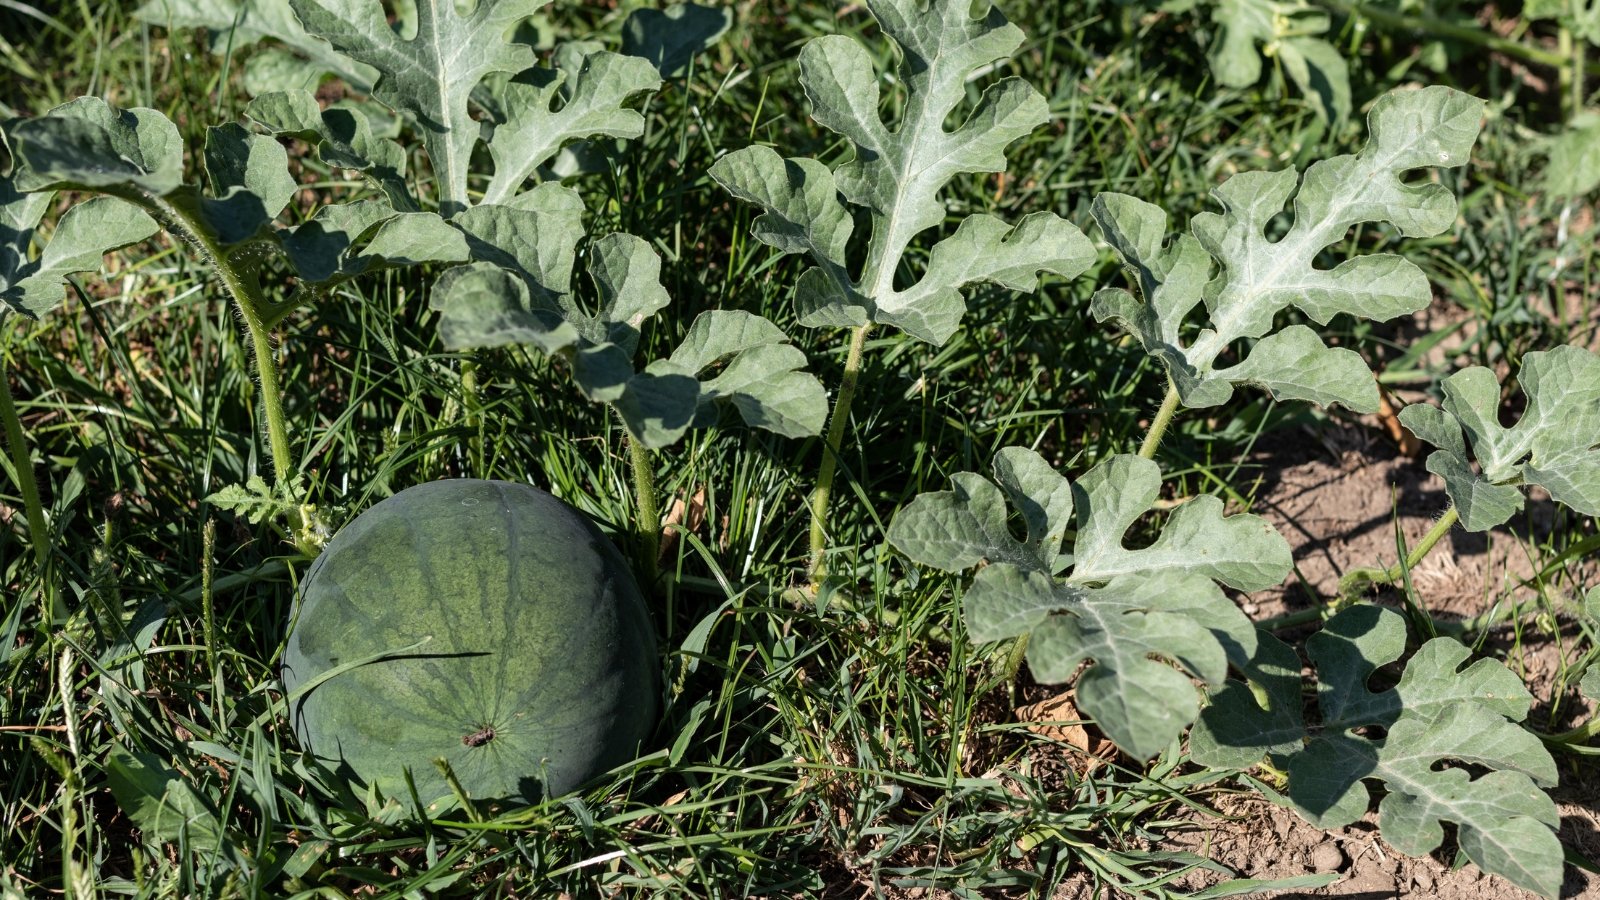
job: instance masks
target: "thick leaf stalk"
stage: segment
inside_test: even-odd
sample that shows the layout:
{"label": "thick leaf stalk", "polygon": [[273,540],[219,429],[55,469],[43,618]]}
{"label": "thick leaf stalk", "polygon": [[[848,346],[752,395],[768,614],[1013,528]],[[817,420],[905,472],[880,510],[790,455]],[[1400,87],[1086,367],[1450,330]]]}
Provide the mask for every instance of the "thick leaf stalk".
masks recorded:
{"label": "thick leaf stalk", "polygon": [[808,572],[815,584],[826,578],[827,521],[832,486],[836,476],[840,455],[863,365],[865,340],[872,326],[868,323],[853,330],[838,394],[831,412],[824,453],[810,505],[809,556]]}
{"label": "thick leaf stalk", "polygon": [[630,433],[627,439],[630,467],[634,488],[636,511],[636,526],[638,534],[638,563],[643,574],[647,592],[653,588],[659,577],[661,525],[660,503],[654,468],[654,462],[650,450]]}
{"label": "thick leaf stalk", "polygon": [[[824,575],[829,501],[860,373],[860,349],[871,326],[892,326],[936,346],[954,335],[966,310],[962,290],[985,281],[1018,291],[1036,291],[1041,272],[1075,278],[1095,260],[1093,248],[1077,227],[1050,213],[1032,213],[1014,226],[990,214],[971,215],[931,248],[923,271],[913,284],[897,288],[907,250],[922,234],[945,223],[948,208],[939,195],[953,179],[967,174],[1004,172],[1006,148],[1050,119],[1048,104],[1040,93],[1014,76],[988,86],[960,124],[948,130],[945,123],[967,102],[968,82],[977,74],[1009,59],[1023,42],[1023,33],[987,4],[976,14],[967,0],[869,0],[868,10],[900,52],[899,83],[905,89],[898,123],[882,120],[881,80],[869,51],[853,38],[834,34],[810,41],[799,54],[800,78],[816,122],[850,141],[856,157],[834,168],[809,158],[785,159],[769,147],[749,147],[726,155],[711,168],[711,176],[734,196],[763,210],[751,227],[756,238],[783,253],[806,254],[814,264],[796,280],[794,298],[800,323],[811,327],[851,329],[851,343],[811,504],[810,566],[814,582]],[[864,211],[871,228],[859,278],[847,264],[857,208]]]}
{"label": "thick leaf stalk", "polygon": [[[291,478],[297,470],[290,447],[272,333],[263,322],[263,311],[270,308],[254,277],[240,271],[205,221],[198,218],[192,210],[149,194],[136,198],[170,230],[198,250],[203,260],[215,271],[246,328],[250,341],[259,384],[263,414],[275,478],[280,484]],[[295,523],[298,530],[304,523]]]}

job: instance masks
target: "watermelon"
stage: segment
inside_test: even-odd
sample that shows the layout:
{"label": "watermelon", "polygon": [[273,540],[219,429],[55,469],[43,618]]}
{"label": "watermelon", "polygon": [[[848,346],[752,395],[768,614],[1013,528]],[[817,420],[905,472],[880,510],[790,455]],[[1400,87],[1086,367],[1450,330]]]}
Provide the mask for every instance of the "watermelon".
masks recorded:
{"label": "watermelon", "polygon": [[[372,507],[340,531],[307,573],[292,617],[283,662],[283,681],[291,698],[307,683],[313,687],[291,702],[290,716],[302,746],[363,786],[406,801],[408,770],[425,805],[451,794],[433,759],[443,757],[472,799],[527,803],[568,792],[592,777],[633,758],[656,724],[659,668],[649,614],[624,559],[589,519],[550,494],[523,484],[465,479],[434,482],[406,489]],[[423,646],[347,669],[317,684],[332,669],[410,646],[427,638]]]}

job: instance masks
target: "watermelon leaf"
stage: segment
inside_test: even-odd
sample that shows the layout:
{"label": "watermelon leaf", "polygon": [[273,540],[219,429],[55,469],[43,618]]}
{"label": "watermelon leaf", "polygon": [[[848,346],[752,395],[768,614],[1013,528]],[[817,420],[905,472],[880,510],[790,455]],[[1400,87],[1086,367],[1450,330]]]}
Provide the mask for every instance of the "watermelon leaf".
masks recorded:
{"label": "watermelon leaf", "polygon": [[[1411,262],[1388,253],[1356,256],[1328,270],[1315,267],[1317,256],[1360,222],[1389,221],[1405,236],[1432,236],[1450,227],[1456,217],[1455,195],[1442,184],[1404,182],[1400,176],[1419,168],[1460,166],[1466,162],[1480,126],[1484,102],[1445,87],[1385,94],[1368,115],[1370,138],[1360,153],[1316,162],[1300,177],[1292,170],[1238,173],[1211,192],[1225,211],[1194,216],[1190,231],[1166,243],[1167,215],[1159,207],[1126,195],[1107,193],[1097,196],[1091,213],[1139,286],[1139,298],[1123,288],[1098,291],[1091,312],[1101,321],[1115,321],[1139,339],[1146,352],[1162,361],[1185,406],[1202,407],[1225,403],[1238,383],[1260,384],[1278,398],[1342,404],[1359,411],[1376,412],[1379,395],[1365,362],[1352,350],[1327,347],[1308,326],[1296,324],[1274,331],[1274,317],[1292,305],[1321,325],[1342,313],[1382,321],[1422,309],[1432,299],[1427,277]],[[1282,239],[1270,240],[1265,229],[1293,198],[1294,222]],[[1185,345],[1185,319],[1203,300],[1208,324]],[[1235,343],[1255,341],[1236,365],[1218,366]]]}
{"label": "watermelon leaf", "polygon": [[186,842],[189,849],[205,852],[215,851],[224,846],[223,829],[216,809],[178,773],[152,754],[131,751],[115,743],[111,748],[106,767],[108,785],[117,804],[142,833],[145,840],[153,844]]}
{"label": "watermelon leaf", "polygon": [[1210,68],[1220,84],[1234,88],[1249,87],[1261,79],[1263,57],[1280,60],[1286,72],[1324,120],[1338,125],[1348,118],[1352,104],[1348,65],[1335,47],[1321,37],[1329,30],[1330,20],[1328,13],[1302,0],[1216,0],[1210,16],[1217,29],[1208,52]]}
{"label": "watermelon leaf", "polygon": [[310,91],[290,90],[263,94],[253,99],[246,108],[246,115],[274,136],[298,138],[312,145],[319,159],[328,165],[360,172],[381,190],[395,209],[416,212],[419,208],[405,180],[406,156],[404,149],[396,141],[375,136],[369,119],[360,109],[346,106],[333,106],[324,110]]}
{"label": "watermelon leaf", "polygon": [[[328,74],[335,75],[358,92],[368,92],[377,78],[377,70],[338,52],[326,41],[308,32],[294,13],[288,0],[148,0],[133,13],[138,20],[168,29],[183,28],[207,29],[211,50],[219,54],[228,53],[263,40],[277,41],[293,51],[292,55],[276,49],[258,50],[247,64],[245,76],[247,86],[262,82],[270,70],[292,67],[294,87],[313,88]],[[286,67],[285,59],[294,59],[294,63]]]}
{"label": "watermelon leaf", "polygon": [[1376,670],[1401,660],[1407,643],[1403,615],[1379,606],[1355,606],[1337,615],[1306,643],[1317,672],[1319,723],[1303,719],[1300,661],[1293,649],[1261,631],[1254,659],[1241,668],[1249,684],[1237,681],[1212,686],[1213,696],[1190,737],[1195,761],[1214,767],[1248,767],[1267,758],[1288,777],[1282,798],[1312,824],[1337,829],[1364,816],[1372,799],[1363,780],[1380,779],[1388,788],[1377,808],[1384,841],[1407,855],[1420,856],[1436,850],[1444,838],[1442,822],[1454,822],[1460,848],[1482,868],[1549,898],[1559,895],[1563,852],[1555,833],[1559,818],[1554,802],[1540,789],[1557,783],[1556,765],[1538,737],[1516,725],[1526,717],[1533,699],[1517,677],[1497,661],[1483,659],[1462,668],[1470,651],[1452,638],[1435,638],[1419,648],[1392,689],[1375,690],[1369,686]]}
{"label": "watermelon leaf", "polygon": [[[1022,42],[1022,33],[994,8],[975,18],[965,1],[872,0],[866,6],[901,54],[897,83],[904,87],[903,115],[893,124],[882,121],[878,73],[867,50],[853,38],[834,34],[809,41],[799,54],[800,78],[818,123],[849,140],[856,158],[833,169],[812,159],[784,159],[767,147],[751,147],[725,155],[711,168],[711,177],[736,197],[764,210],[753,226],[754,237],[784,253],[806,253],[815,265],[796,281],[795,300],[802,324],[814,327],[855,327],[869,323],[890,324],[921,340],[940,345],[954,333],[966,308],[960,291],[981,281],[1020,291],[1034,291],[1040,271],[1075,278],[1096,259],[1092,248],[1077,227],[1051,213],[1033,213],[1014,228],[990,215],[969,216],[953,234],[934,247],[925,271],[913,285],[896,289],[896,273],[913,238],[945,221],[946,207],[938,195],[951,180],[962,174],[1004,172],[1006,147],[1044,123],[1050,115],[1044,97],[1017,77],[1006,78],[988,87],[960,125],[948,131],[944,123],[967,99],[967,81],[978,71],[1009,59]],[[871,224],[866,264],[857,278],[845,262],[852,230],[851,205],[867,210]]]}
{"label": "watermelon leaf", "polygon": [[[484,225],[493,214],[507,233],[528,236],[515,269],[483,261],[447,271],[436,283],[429,305],[440,312],[439,329],[446,348],[459,349],[525,344],[568,358],[577,387],[591,400],[613,405],[633,436],[647,447],[663,447],[676,441],[690,428],[715,424],[717,402],[731,403],[748,424],[788,436],[819,434],[826,414],[826,394],[813,375],[800,371],[806,361],[778,327],[761,317],[737,311],[707,311],[693,321],[682,345],[668,357],[636,370],[634,360],[643,324],[668,306],[671,298],[659,281],[661,260],[647,242],[627,234],[610,234],[594,242],[588,254],[599,303],[590,313],[570,290],[556,292],[554,274],[571,275],[579,225],[575,217],[565,219],[555,192],[543,190],[552,200],[545,210],[512,211],[505,207],[479,206],[457,217],[454,224]],[[540,235],[559,253],[540,259],[535,235]],[[569,237],[553,237],[566,228]]]}
{"label": "watermelon leaf", "polygon": [[96,97],[83,97],[54,108],[42,117],[22,120],[8,126],[7,134],[14,158],[16,187],[22,191],[85,190],[120,197],[150,208],[166,204],[184,209],[204,230],[206,237],[225,247],[257,236],[285,207],[297,187],[289,173],[286,150],[275,140],[231,124],[208,129],[204,160],[210,191],[183,182],[183,149],[176,125],[154,109],[118,110]]}
{"label": "watermelon leaf", "polygon": [[[1517,424],[1508,428],[1500,425],[1501,387],[1490,369],[1474,366],[1454,373],[1443,381],[1443,406],[1411,405],[1400,411],[1400,421],[1418,437],[1440,448],[1427,459],[1427,468],[1444,479],[1448,493],[1468,531],[1482,531],[1504,523],[1523,508],[1522,484],[1543,486],[1553,499],[1583,514],[1600,516],[1600,356],[1577,346],[1561,346],[1551,350],[1526,353],[1518,379],[1528,404]],[[1468,447],[1480,468],[1475,473],[1468,460]]]}
{"label": "watermelon leaf", "polygon": [[494,174],[484,194],[482,203],[505,203],[518,192],[528,177],[551,161],[562,147],[572,141],[602,137],[633,139],[644,133],[644,115],[623,105],[637,95],[658,89],[661,80],[655,69],[645,60],[570,43],[557,49],[551,68],[535,68],[499,82],[490,92],[496,115],[487,146],[494,163]]}
{"label": "watermelon leaf", "polygon": [[[153,236],[160,227],[144,210],[112,197],[97,197],[72,207],[62,216],[48,240],[43,240],[36,230],[53,197],[53,192],[20,193],[11,177],[0,176],[0,323],[13,313],[37,319],[60,305],[66,299],[65,277],[78,272],[99,270],[103,254]],[[39,245],[39,255],[32,258],[29,247]]]}
{"label": "watermelon leaf", "polygon": [[479,0],[470,13],[462,14],[453,0],[416,0],[416,35],[407,40],[389,26],[380,0],[288,0],[295,13],[307,30],[327,39],[339,51],[378,70],[372,96],[403,115],[416,127],[436,175],[441,211],[447,218],[468,206],[467,179],[470,156],[479,137],[480,125],[469,113],[468,99],[484,78],[493,73],[516,73],[535,64],[534,48],[507,39],[513,26],[535,14],[547,0]]}
{"label": "watermelon leaf", "polygon": [[674,3],[662,10],[639,8],[630,13],[623,25],[622,53],[644,59],[664,78],[674,76],[694,58],[723,36],[733,23],[733,10],[690,3]]}
{"label": "watermelon leaf", "polygon": [[[896,515],[888,531],[889,542],[913,561],[952,573],[978,568],[961,604],[971,638],[986,642],[1029,635],[1027,659],[1035,679],[1048,683],[1067,682],[1085,660],[1092,663],[1077,680],[1078,703],[1123,750],[1144,760],[1164,750],[1197,715],[1198,701],[1190,676],[1220,685],[1230,662],[1249,660],[1255,649],[1254,628],[1218,585],[1251,591],[1280,583],[1292,568],[1287,544],[1264,519],[1250,515],[1225,516],[1216,497],[1200,496],[1177,508],[1150,546],[1132,551],[1123,545],[1124,534],[1157,500],[1161,478],[1156,463],[1131,455],[1112,456],[1071,484],[1034,451],[1012,446],[996,455],[994,483],[971,472],[953,476],[953,490],[920,495]],[[1023,516],[1026,538],[1014,537],[1008,519],[1007,502]],[[1074,522],[1077,528],[1068,551],[1062,545]],[[1181,670],[1152,657],[1177,662]]]}

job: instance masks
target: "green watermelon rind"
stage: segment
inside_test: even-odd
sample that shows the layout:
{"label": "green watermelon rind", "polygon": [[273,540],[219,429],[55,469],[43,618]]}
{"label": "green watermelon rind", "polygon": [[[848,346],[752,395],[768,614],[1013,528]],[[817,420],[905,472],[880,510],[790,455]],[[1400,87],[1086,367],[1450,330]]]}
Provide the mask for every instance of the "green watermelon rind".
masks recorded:
{"label": "green watermelon rind", "polygon": [[424,805],[449,796],[449,788],[432,760],[443,757],[473,800],[532,803],[569,792],[594,776],[633,759],[656,723],[660,671],[648,611],[624,559],[590,520],[555,497],[530,485],[459,478],[411,487],[377,504],[342,529],[310,569],[302,585],[283,657],[283,682],[289,696],[335,666],[432,639],[415,651],[352,668],[316,685],[291,704],[290,717],[302,746],[346,775],[354,788],[373,786],[387,796],[405,800],[408,769]]}

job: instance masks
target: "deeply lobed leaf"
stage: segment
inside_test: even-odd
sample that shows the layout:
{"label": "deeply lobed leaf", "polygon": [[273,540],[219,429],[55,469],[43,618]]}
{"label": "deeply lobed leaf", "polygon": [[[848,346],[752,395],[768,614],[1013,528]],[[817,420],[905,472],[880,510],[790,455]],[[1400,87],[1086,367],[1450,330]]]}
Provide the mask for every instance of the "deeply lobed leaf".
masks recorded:
{"label": "deeply lobed leaf", "polygon": [[1282,796],[1306,819],[1321,828],[1340,828],[1364,816],[1371,801],[1364,779],[1381,779],[1388,790],[1379,804],[1379,826],[1386,841],[1409,856],[1428,854],[1443,842],[1443,822],[1454,823],[1462,850],[1481,867],[1550,898],[1559,894],[1563,853],[1554,831],[1559,821],[1555,805],[1541,789],[1557,782],[1556,765],[1538,738],[1514,724],[1524,719],[1533,700],[1518,678],[1497,661],[1484,659],[1462,668],[1470,651],[1452,638],[1438,638],[1425,643],[1410,660],[1396,686],[1374,691],[1368,685],[1376,671],[1401,659],[1407,643],[1403,616],[1382,607],[1357,606],[1338,614],[1306,646],[1317,671],[1320,723],[1307,723],[1302,716],[1300,662],[1293,649],[1262,631],[1255,656],[1242,670],[1252,686],[1233,680],[1215,690],[1190,739],[1195,761],[1215,767],[1247,767],[1267,758],[1289,778]]}
{"label": "deeply lobed leaf", "polygon": [[644,59],[571,44],[557,50],[553,68],[531,69],[498,85],[492,92],[497,115],[487,145],[496,169],[481,202],[502,204],[517,193],[529,176],[550,162],[560,148],[571,141],[601,137],[632,139],[643,134],[644,116],[623,105],[637,95],[658,89],[661,80],[654,67]]}
{"label": "deeply lobed leaf", "polygon": [[[913,238],[945,221],[946,210],[938,195],[959,174],[1005,171],[1005,148],[1049,119],[1045,98],[1018,78],[1006,78],[988,87],[961,124],[948,131],[944,123],[966,100],[966,83],[976,72],[1012,56],[1023,35],[993,7],[977,16],[965,0],[872,0],[866,6],[900,51],[899,83],[904,89],[903,114],[893,126],[881,119],[880,79],[865,48],[852,38],[836,34],[812,40],[800,51],[800,77],[817,122],[850,140],[855,158],[834,169],[811,159],[785,160],[769,148],[751,147],[724,156],[711,169],[712,178],[737,197],[764,209],[754,225],[754,236],[784,253],[806,253],[816,263],[796,283],[796,301],[801,323],[815,327],[854,327],[872,322],[892,325],[921,340],[940,345],[954,333],[965,310],[962,289],[985,281],[1022,291],[1034,290],[1041,271],[1075,278],[1095,260],[1092,248],[1076,227],[1048,212],[1030,215],[1014,228],[991,216],[972,216],[932,250],[927,267],[914,285],[896,288],[896,272]],[[867,209],[872,225],[866,264],[857,277],[845,261],[852,227],[849,203]]]}
{"label": "deeply lobed leaf", "polygon": [[[1107,239],[1135,277],[1140,297],[1121,289],[1102,290],[1095,296],[1091,311],[1099,321],[1114,320],[1138,338],[1146,351],[1161,360],[1186,406],[1201,407],[1225,403],[1238,383],[1258,384],[1280,398],[1337,403],[1368,413],[1378,408],[1377,388],[1361,356],[1348,349],[1327,347],[1309,327],[1300,324],[1274,331],[1274,317],[1292,305],[1320,325],[1341,314],[1383,321],[1424,308],[1431,296],[1426,276],[1411,262],[1387,253],[1353,257],[1329,270],[1315,267],[1316,257],[1360,222],[1388,221],[1406,236],[1429,236],[1443,232],[1455,220],[1456,198],[1443,185],[1402,180],[1413,169],[1464,165],[1478,133],[1484,103],[1447,87],[1433,87],[1384,95],[1368,115],[1370,138],[1360,153],[1314,163],[1300,179],[1293,170],[1236,174],[1212,192],[1224,212],[1196,215],[1190,231],[1166,243],[1167,216],[1160,208],[1121,194],[1100,194],[1091,210]],[[1267,227],[1293,198],[1294,220],[1284,237],[1270,240]],[[1208,325],[1185,344],[1185,319],[1203,302]],[[1234,366],[1220,365],[1227,351],[1241,341],[1254,341]]]}
{"label": "deeply lobed leaf", "polygon": [[450,217],[468,206],[467,179],[471,154],[481,129],[469,110],[469,97],[485,77],[493,73],[515,74],[535,64],[533,48],[508,40],[512,26],[536,13],[548,0],[479,0],[468,14],[462,14],[453,0],[416,0],[416,33],[409,40],[390,27],[380,0],[288,0],[307,30],[326,39],[339,51],[374,68],[379,74],[372,93],[375,98],[406,116],[417,128],[437,177],[441,212]]}
{"label": "deeply lobed leaf", "polygon": [[[1531,483],[1545,488],[1553,499],[1585,515],[1600,516],[1600,356],[1577,346],[1562,346],[1551,350],[1526,353],[1518,380],[1528,403],[1517,424],[1508,428],[1500,425],[1501,388],[1492,371],[1476,366],[1458,371],[1443,381],[1443,406],[1411,405],[1400,411],[1401,422],[1421,439],[1440,448],[1427,459],[1428,470],[1440,475],[1466,529],[1479,532],[1500,525],[1523,508],[1524,498],[1519,486]],[[1469,447],[1480,468],[1475,473],[1468,459]]]}
{"label": "deeply lobed leaf", "polygon": [[[996,455],[994,483],[971,472],[954,475],[952,491],[920,495],[893,518],[888,541],[913,561],[954,573],[980,567],[961,602],[971,637],[982,642],[1029,635],[1027,658],[1036,679],[1046,682],[1067,681],[1084,661],[1092,662],[1078,682],[1078,702],[1122,749],[1144,759],[1165,749],[1198,713],[1197,697],[1189,676],[1220,684],[1230,659],[1240,664],[1255,652],[1254,628],[1219,588],[1219,583],[1249,591],[1280,583],[1292,567],[1287,544],[1263,519],[1249,515],[1226,516],[1215,497],[1198,497],[1177,509],[1151,546],[1130,550],[1122,544],[1127,531],[1156,501],[1161,477],[1156,463],[1134,456],[1113,456],[1072,483],[1057,473],[1035,452],[1013,446]],[[1028,537],[1015,538],[1008,522],[1007,501],[1023,516]],[[1063,539],[1075,522],[1076,534],[1069,552],[1063,552]],[[1176,662],[1184,672],[1154,659]]]}

